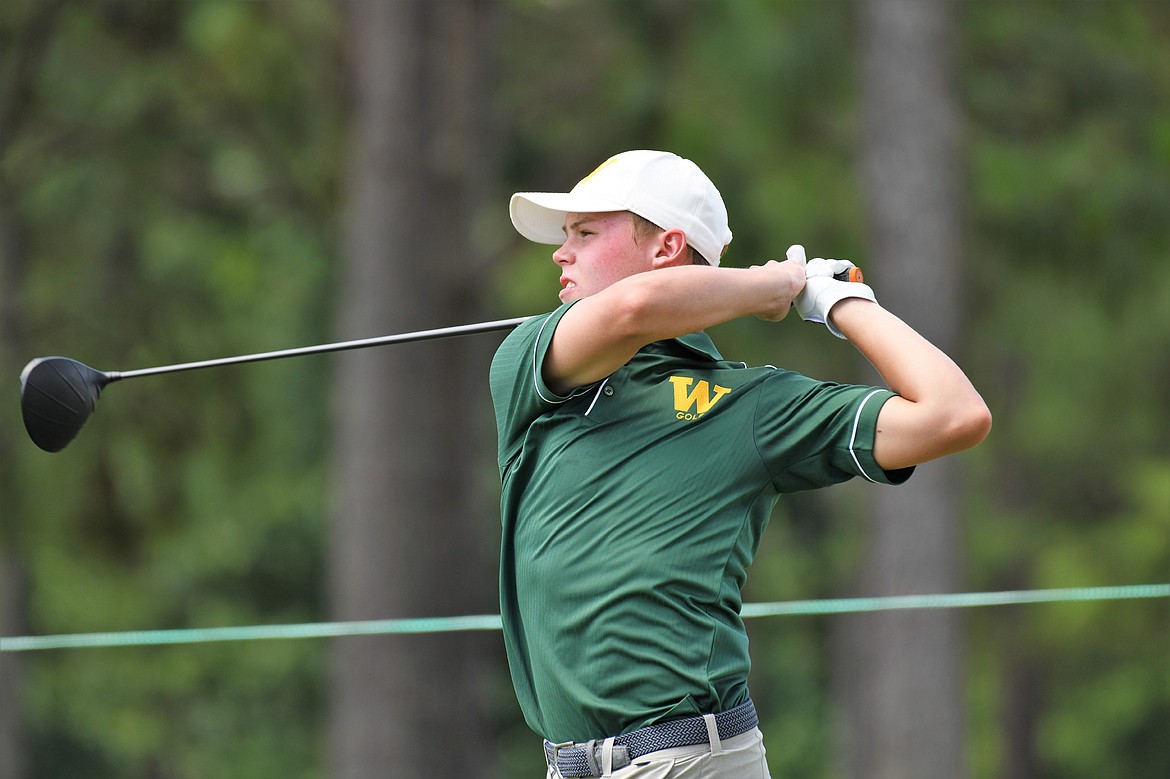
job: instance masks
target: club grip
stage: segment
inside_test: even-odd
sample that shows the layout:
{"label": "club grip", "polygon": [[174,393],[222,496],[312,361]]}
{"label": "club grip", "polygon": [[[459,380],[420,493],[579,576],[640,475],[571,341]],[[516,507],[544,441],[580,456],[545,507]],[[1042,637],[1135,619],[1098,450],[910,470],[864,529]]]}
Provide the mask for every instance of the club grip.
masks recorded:
{"label": "club grip", "polygon": [[839,281],[848,282],[864,283],[864,276],[860,268],[853,267],[834,275],[834,279]]}

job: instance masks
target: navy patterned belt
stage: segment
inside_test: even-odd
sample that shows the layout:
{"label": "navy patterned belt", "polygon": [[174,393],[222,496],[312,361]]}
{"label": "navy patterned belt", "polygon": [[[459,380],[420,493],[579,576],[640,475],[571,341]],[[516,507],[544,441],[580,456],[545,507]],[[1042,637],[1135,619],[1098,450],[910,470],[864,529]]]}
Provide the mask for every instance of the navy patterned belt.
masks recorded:
{"label": "navy patterned belt", "polygon": [[[709,743],[707,725],[702,715],[672,720],[643,728],[615,737],[613,745],[613,770],[627,765],[643,755],[664,749]],[[597,739],[586,742],[571,742],[555,744],[546,740],[544,746],[546,760],[550,768],[554,766],[562,777],[597,777],[602,775],[599,754],[605,739]],[[753,702],[749,699],[733,709],[714,715],[716,729],[720,740],[730,739],[758,727],[758,718]]]}

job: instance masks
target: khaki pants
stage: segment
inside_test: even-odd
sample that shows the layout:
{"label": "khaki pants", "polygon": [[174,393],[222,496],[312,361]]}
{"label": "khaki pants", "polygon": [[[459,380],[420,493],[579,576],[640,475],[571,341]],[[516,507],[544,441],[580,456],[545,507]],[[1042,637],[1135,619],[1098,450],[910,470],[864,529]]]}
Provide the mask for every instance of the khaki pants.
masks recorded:
{"label": "khaki pants", "polygon": [[[603,775],[619,779],[770,779],[761,732],[757,728],[713,746],[705,744],[667,749],[649,753],[638,758],[631,764]],[[545,779],[560,779],[555,769],[550,766]]]}

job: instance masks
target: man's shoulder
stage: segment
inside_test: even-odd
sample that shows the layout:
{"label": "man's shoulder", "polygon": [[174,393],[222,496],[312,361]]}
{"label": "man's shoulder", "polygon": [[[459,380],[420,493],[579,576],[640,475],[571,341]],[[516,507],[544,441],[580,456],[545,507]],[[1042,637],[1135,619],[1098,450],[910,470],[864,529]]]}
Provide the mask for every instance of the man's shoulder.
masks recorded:
{"label": "man's shoulder", "polygon": [[535,315],[522,322],[507,335],[497,348],[492,362],[493,370],[498,363],[516,359],[530,348],[532,343],[539,337],[544,327],[548,325],[549,319],[557,312],[553,311]]}

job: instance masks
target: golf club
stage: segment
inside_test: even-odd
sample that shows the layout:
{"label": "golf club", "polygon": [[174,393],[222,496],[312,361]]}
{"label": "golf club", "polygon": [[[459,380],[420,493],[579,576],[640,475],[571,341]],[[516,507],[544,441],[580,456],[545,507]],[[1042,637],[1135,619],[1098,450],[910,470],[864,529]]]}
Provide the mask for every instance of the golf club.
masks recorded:
{"label": "golf club", "polygon": [[102,390],[109,383],[131,378],[237,364],[435,339],[512,329],[529,317],[518,318],[456,326],[239,356],[119,372],[97,370],[71,358],[56,356],[38,357],[29,362],[20,375],[22,416],[26,430],[33,443],[46,452],[59,452],[74,439],[95,409]]}
{"label": "golf club", "polygon": [[[119,372],[97,370],[74,359],[58,356],[38,357],[29,362],[20,374],[22,416],[26,430],[33,443],[46,452],[60,452],[74,439],[94,411],[101,392],[107,384],[124,379],[230,365],[420,341],[512,329],[530,317],[520,317],[482,323],[456,326],[239,356]],[[838,281],[863,282],[864,277],[860,269],[854,267],[835,275]]]}

